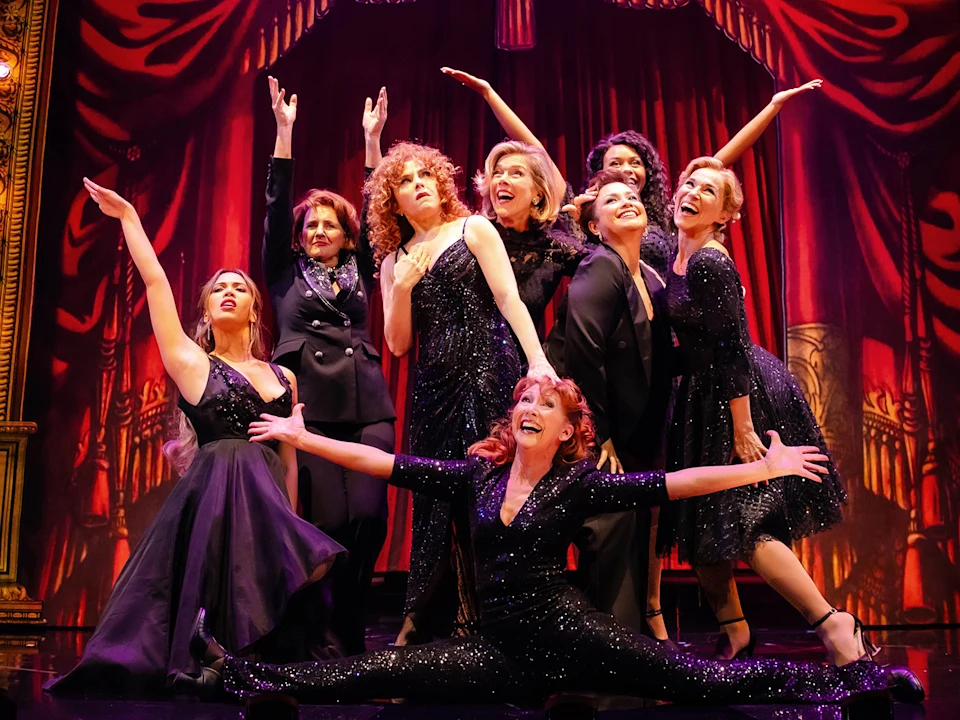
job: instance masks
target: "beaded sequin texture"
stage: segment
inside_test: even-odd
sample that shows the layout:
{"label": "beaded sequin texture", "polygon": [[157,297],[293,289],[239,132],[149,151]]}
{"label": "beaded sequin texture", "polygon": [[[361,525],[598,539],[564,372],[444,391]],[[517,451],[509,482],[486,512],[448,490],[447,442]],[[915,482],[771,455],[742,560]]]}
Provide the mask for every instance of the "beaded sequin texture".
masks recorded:
{"label": "beaded sequin texture", "polygon": [[[748,328],[740,277],[732,260],[715,248],[704,248],[691,255],[685,277],[670,271],[667,282],[667,315],[679,341],[685,373],[678,394],[668,452],[669,469],[729,464],[734,438],[729,400],[749,394],[752,420],[758,437],[766,441],[766,430],[777,430],[785,444],[818,446],[826,452],[826,443],[801,390],[782,362],[752,342]],[[702,565],[740,558],[751,551],[759,540],[773,538],[786,543],[820,532],[839,522],[846,495],[832,461],[820,484],[796,476],[780,478],[758,488],[745,487],[671,503],[661,511],[658,546],[661,553],[677,545],[680,559]]]}
{"label": "beaded sequin texture", "polygon": [[[410,425],[410,449],[414,454],[445,459],[464,459],[470,445],[486,436],[490,424],[506,414],[514,387],[520,376],[520,359],[508,325],[498,309],[478,263],[462,237],[446,248],[412,291],[413,318],[419,346],[414,378]],[[413,513],[413,533],[406,603],[408,612],[415,607],[437,572],[441,571],[449,545],[451,514],[448,504],[415,494]],[[460,565],[461,604],[469,602],[464,586],[470,586],[468,559],[460,555],[454,558]]]}
{"label": "beaded sequin texture", "polygon": [[510,469],[478,458],[447,462],[397,455],[391,482],[466,508],[471,526],[482,620],[478,634],[417,646],[387,648],[351,658],[286,665],[265,665],[227,657],[224,668],[225,687],[233,693],[276,691],[294,694],[303,701],[322,703],[396,697],[457,703],[543,697],[558,691],[593,692],[693,702],[738,703],[777,702],[830,703],[860,691],[884,688],[884,671],[872,661],[840,667],[769,659],[717,662],[674,650],[642,636],[590,607],[580,592],[564,582],[567,547],[589,514],[622,511],[666,502],[663,472],[613,475],[597,472],[592,460],[556,467],[537,484],[509,526],[499,517]]}

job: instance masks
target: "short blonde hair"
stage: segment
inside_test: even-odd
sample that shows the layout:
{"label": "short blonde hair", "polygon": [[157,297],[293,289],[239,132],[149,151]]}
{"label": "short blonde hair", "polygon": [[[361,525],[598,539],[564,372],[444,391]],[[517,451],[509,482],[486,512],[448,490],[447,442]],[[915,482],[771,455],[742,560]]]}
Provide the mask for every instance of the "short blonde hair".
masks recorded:
{"label": "short blonde hair", "polygon": [[481,197],[481,206],[480,213],[492,221],[497,219],[490,196],[491,180],[496,166],[502,158],[508,155],[520,155],[526,157],[534,183],[540,195],[540,202],[532,205],[530,209],[530,217],[534,225],[545,225],[551,223],[556,219],[562,205],[565,189],[556,176],[551,159],[543,149],[518,141],[507,141],[497,144],[488,154],[483,171],[477,173],[474,179],[475,188]]}
{"label": "short blonde hair", "polygon": [[[710,169],[716,171],[721,177],[722,209],[730,214],[732,222],[740,219],[740,210],[744,202],[744,198],[741,184],[733,171],[725,167],[721,161],[714,157],[704,156],[692,160],[681,174],[677,184],[677,188],[672,201],[672,211],[676,206],[676,201],[686,180],[698,169]],[[724,229],[725,225],[717,228],[718,233]]]}

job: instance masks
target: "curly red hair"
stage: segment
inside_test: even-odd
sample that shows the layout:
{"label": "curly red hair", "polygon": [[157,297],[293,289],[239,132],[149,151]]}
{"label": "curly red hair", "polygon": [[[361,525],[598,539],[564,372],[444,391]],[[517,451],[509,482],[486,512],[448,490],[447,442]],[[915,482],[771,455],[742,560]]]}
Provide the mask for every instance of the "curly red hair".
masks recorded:
{"label": "curly red hair", "polygon": [[367,219],[370,243],[374,250],[374,261],[379,265],[384,257],[392,253],[413,236],[413,228],[399,213],[399,207],[394,195],[394,190],[399,184],[406,161],[414,160],[432,172],[436,179],[441,207],[441,221],[448,222],[457,218],[471,216],[471,212],[458,195],[455,179],[459,170],[449,158],[435,148],[411,142],[397,142],[389,151],[365,183],[364,192],[368,198]]}
{"label": "curly red hair", "polygon": [[468,454],[486,458],[498,466],[513,462],[516,452],[516,442],[512,427],[512,417],[514,409],[525,391],[532,386],[538,384],[542,394],[550,394],[558,399],[561,407],[574,430],[572,436],[561,444],[554,459],[554,463],[572,464],[592,456],[595,436],[595,431],[588,405],[580,389],[571,379],[565,378],[555,381],[546,376],[536,379],[525,377],[518,382],[513,393],[513,403],[506,417],[495,422],[488,437],[470,446]]}

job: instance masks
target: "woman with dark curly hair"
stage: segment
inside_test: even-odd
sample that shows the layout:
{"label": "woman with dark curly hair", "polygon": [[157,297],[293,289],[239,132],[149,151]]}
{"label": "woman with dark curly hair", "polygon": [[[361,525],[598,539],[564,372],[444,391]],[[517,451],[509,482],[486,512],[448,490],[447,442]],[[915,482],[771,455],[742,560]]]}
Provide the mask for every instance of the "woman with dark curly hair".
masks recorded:
{"label": "woman with dark curly hair", "polygon": [[[454,164],[438,150],[404,141],[393,146],[367,180],[369,238],[380,267],[384,312],[384,335],[391,352],[401,357],[418,341],[418,355],[414,375],[409,439],[412,452],[448,460],[463,460],[470,446],[485,435],[490,424],[504,415],[512,388],[522,372],[514,334],[529,361],[530,376],[555,375],[545,357],[528,311],[520,299],[510,263],[499,237],[488,219],[472,215],[456,194]],[[463,518],[451,517],[449,504],[417,493],[414,498],[414,526],[404,626],[398,644],[421,642],[428,637],[449,637],[458,624],[469,626],[475,615],[469,559],[465,553],[468,525]]]}
{"label": "woman with dark curly hair", "polygon": [[430,702],[463,702],[543,699],[553,693],[567,691],[627,695],[697,703],[833,703],[864,691],[890,691],[895,698],[919,703],[925,694],[918,678],[905,668],[884,668],[868,660],[841,667],[767,659],[719,663],[650,642],[605,613],[596,611],[564,578],[567,547],[587,515],[636,509],[676,498],[693,497],[798,473],[816,487],[823,457],[816,448],[783,446],[774,432],[766,457],[746,465],[613,475],[598,471],[591,453],[592,425],[584,398],[573,382],[523,379],[516,387],[509,415],[495,425],[490,436],[473,446],[468,460],[446,461],[390,454],[365,446],[335,441],[305,432],[297,409],[289,419],[267,415],[250,426],[253,439],[289,442],[302,449],[461,506],[469,520],[481,602],[481,627],[477,634],[416,647],[386,648],[352,658],[288,665],[266,665],[228,656],[204,628],[203,614],[199,614],[192,648],[205,669],[197,685],[212,690],[220,684],[236,695],[267,691],[289,692],[306,702],[328,703],[399,697]]}
{"label": "woman with dark curly hair", "polygon": [[[670,182],[663,162],[657,150],[645,136],[633,129],[607,135],[590,150],[586,160],[586,178],[591,178],[602,169],[612,169],[624,171],[632,177],[648,216],[648,228],[642,248],[642,259],[664,277],[676,252],[676,233],[670,208]],[[725,166],[731,166],[757,141],[788,100],[797,95],[820,86],[821,80],[814,80],[799,87],[776,93],[769,104],[734,136],[715,156]],[[576,209],[585,199],[581,194],[571,205],[565,206],[564,211],[572,210],[576,215]]]}

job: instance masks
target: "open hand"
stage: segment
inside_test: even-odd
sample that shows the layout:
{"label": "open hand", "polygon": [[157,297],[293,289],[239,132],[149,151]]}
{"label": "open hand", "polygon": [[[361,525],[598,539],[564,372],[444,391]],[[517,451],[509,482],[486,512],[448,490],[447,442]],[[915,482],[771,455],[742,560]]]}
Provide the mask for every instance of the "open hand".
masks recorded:
{"label": "open hand", "polygon": [[787,446],[782,443],[779,434],[775,431],[771,430],[766,433],[771,439],[771,443],[763,459],[771,479],[778,477],[796,475],[815,482],[822,482],[819,474],[828,474],[828,468],[818,463],[829,462],[829,457],[817,446]]}
{"label": "open hand", "polygon": [[815,79],[804,84],[798,87],[779,92],[774,95],[771,101],[772,105],[781,106],[787,101],[795,96],[821,87],[824,82],[820,79]]}
{"label": "open hand", "polygon": [[362,126],[366,136],[374,138],[380,138],[387,119],[388,113],[388,100],[386,87],[381,87],[375,106],[371,97],[366,97],[362,121]]}
{"label": "open hand", "polygon": [[447,67],[442,67],[441,72],[460,82],[466,87],[479,93],[484,97],[492,89],[490,83],[485,80],[479,78],[462,71]]}
{"label": "open hand", "polygon": [[251,442],[262,442],[274,440],[290,444],[295,444],[296,439],[305,431],[305,427],[302,414],[303,404],[299,403],[294,406],[290,417],[281,417],[264,413],[260,415],[261,420],[255,421],[250,424],[248,431]]}
{"label": "open hand", "polygon": [[285,89],[280,88],[278,80],[272,76],[268,76],[268,82],[271,98],[272,107],[278,128],[283,127],[291,127],[294,123],[296,119],[297,109],[297,95],[293,94],[290,98],[289,103],[284,100],[285,94]]}
{"label": "open hand", "polygon": [[103,213],[108,216],[113,218],[122,219],[126,213],[131,212],[135,213],[133,206],[116,192],[98,185],[85,176],[83,180],[84,185],[90,196],[98,205]]}

